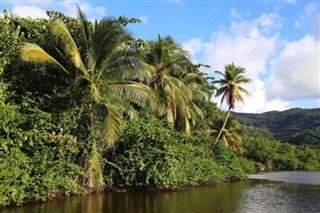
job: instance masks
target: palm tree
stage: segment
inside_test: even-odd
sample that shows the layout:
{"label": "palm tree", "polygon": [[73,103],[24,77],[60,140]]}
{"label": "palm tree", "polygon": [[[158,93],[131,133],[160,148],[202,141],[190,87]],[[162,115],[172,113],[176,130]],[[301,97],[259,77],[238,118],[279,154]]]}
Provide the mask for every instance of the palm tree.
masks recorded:
{"label": "palm tree", "polygon": [[[82,105],[85,106],[83,112],[89,123],[90,128],[99,129],[99,135],[86,142],[85,149],[90,150],[91,156],[85,154],[83,158],[83,166],[88,176],[87,182],[83,184],[90,188],[94,187],[98,189],[102,187],[103,182],[101,168],[98,157],[99,153],[97,149],[101,148],[112,147],[114,144],[116,134],[123,126],[122,118],[126,115],[132,118],[135,114],[134,107],[128,103],[144,104],[152,106],[154,97],[150,91],[149,87],[141,83],[130,81],[133,76],[139,75],[145,73],[141,62],[131,54],[130,49],[126,43],[131,36],[124,31],[122,26],[118,21],[104,18],[99,22],[96,21],[92,24],[88,21],[78,6],[78,20],[81,30],[84,43],[80,46],[77,46],[66,26],[61,20],[56,19],[52,24],[51,33],[61,41],[64,47],[65,56],[58,50],[62,57],[66,56],[73,66],[70,68],[65,66],[37,45],[33,43],[25,43],[21,49],[21,56],[23,60],[41,63],[48,63],[56,65],[69,76],[76,76],[73,82],[81,94],[86,96]],[[101,129],[97,122],[102,120],[103,125]],[[82,56],[80,52],[84,53]]]}
{"label": "palm tree", "polygon": [[208,100],[208,96],[205,92],[201,90],[200,85],[204,80],[199,73],[193,72],[187,72],[190,67],[194,66],[191,62],[187,53],[177,44],[174,41],[170,36],[162,39],[159,33],[156,41],[150,43],[150,50],[144,54],[144,59],[150,72],[152,73],[152,79],[149,85],[158,96],[159,101],[158,112],[158,116],[165,118],[168,123],[172,123],[179,129],[183,129],[186,134],[190,134],[191,126],[196,121],[197,117],[202,116],[202,113],[195,101],[202,99]]}
{"label": "palm tree", "polygon": [[[242,141],[241,137],[238,136],[238,133],[240,129],[239,127],[240,127],[238,123],[233,121],[234,122],[228,122],[229,126],[228,127],[223,129],[221,134],[220,136],[223,142],[224,146],[229,147],[235,152],[239,154],[243,154],[243,148]],[[217,134],[218,132],[218,131],[214,129],[209,129],[211,130],[205,130],[204,133],[205,133],[212,136]]]}
{"label": "palm tree", "polygon": [[231,109],[234,109],[236,101],[241,101],[244,105],[244,100],[241,94],[241,93],[245,93],[246,95],[250,95],[250,93],[244,88],[239,85],[239,84],[244,83],[249,83],[252,81],[244,75],[245,69],[241,67],[237,66],[235,66],[234,63],[230,64],[225,65],[225,69],[223,73],[219,71],[214,72],[222,76],[221,80],[216,80],[212,82],[215,83],[222,85],[221,86],[216,93],[216,97],[222,95],[221,102],[221,106],[224,100],[225,100],[227,104],[229,107],[224,122],[218,135],[216,140],[216,144],[219,139],[224,129],[230,113]]}

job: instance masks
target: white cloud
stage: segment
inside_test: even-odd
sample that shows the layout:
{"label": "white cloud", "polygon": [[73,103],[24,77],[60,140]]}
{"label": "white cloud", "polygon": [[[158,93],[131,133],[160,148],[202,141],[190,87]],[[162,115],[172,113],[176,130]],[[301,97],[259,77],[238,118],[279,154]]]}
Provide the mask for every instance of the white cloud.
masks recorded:
{"label": "white cloud", "polygon": [[[290,102],[281,97],[268,98],[267,93],[268,88],[265,83],[266,78],[269,74],[269,61],[274,58],[282,45],[282,41],[277,31],[282,25],[283,20],[276,13],[262,14],[254,20],[243,19],[234,9],[231,12],[235,18],[227,29],[226,25],[218,31],[213,33],[210,42],[203,42],[199,39],[195,38],[189,40],[182,46],[193,55],[201,53],[203,56],[200,61],[211,66],[209,74],[214,75],[213,71],[218,70],[223,71],[225,65],[234,62],[236,66],[243,66],[246,70],[246,75],[253,80],[252,84],[248,85],[243,85],[252,95],[248,97],[244,95],[246,104],[237,103],[235,111],[246,112],[261,112],[273,110],[285,110],[289,107]],[[220,97],[213,99],[220,104]],[[266,76],[263,80],[260,76]],[[225,110],[225,105],[221,107]]]}
{"label": "white cloud", "polygon": [[196,54],[200,52],[201,52],[202,48],[203,48],[203,44],[201,40],[197,38],[192,38],[194,39],[189,39],[189,40],[182,44],[183,49],[187,51],[190,55],[194,61],[197,61]]}
{"label": "white cloud", "polygon": [[205,63],[209,63],[217,70],[223,70],[226,63],[230,63],[234,62],[238,66],[245,67],[247,71],[247,75],[251,78],[258,78],[258,75],[265,73],[265,70],[267,59],[273,55],[276,48],[278,37],[274,36],[270,38],[265,37],[261,35],[259,29],[253,28],[248,31],[246,35],[234,36],[236,35],[231,35],[225,32],[219,32],[213,35],[211,42],[204,45]]}
{"label": "white cloud", "polygon": [[280,98],[276,98],[271,100],[268,100],[266,96],[266,92],[268,89],[263,81],[259,79],[255,79],[253,84],[247,86],[249,91],[251,92],[251,96],[247,97],[245,97],[245,105],[239,104],[238,103],[236,109],[237,111],[250,112],[262,112],[275,110],[280,111],[282,111],[289,108],[289,102],[284,100]]}
{"label": "white cloud", "polygon": [[231,17],[235,19],[241,19],[241,15],[237,12],[235,8],[232,8],[231,11]]}
{"label": "white cloud", "polygon": [[36,18],[48,18],[48,16],[46,14],[46,10],[43,9],[35,6],[14,6],[13,9],[12,13],[25,18],[30,17],[35,19]]}
{"label": "white cloud", "polygon": [[283,21],[280,17],[280,16],[274,13],[268,13],[270,14],[262,13],[261,16],[255,19],[251,20],[246,20],[238,17],[239,21],[233,20],[230,29],[231,33],[235,34],[246,35],[248,30],[257,29],[259,29],[260,33],[266,36],[271,34],[270,33],[274,30],[282,27],[282,23]]}
{"label": "white cloud", "polygon": [[49,10],[53,10],[61,12],[68,16],[76,17],[76,7],[79,5],[81,9],[87,16],[90,21],[92,21],[95,19],[99,20],[105,16],[106,16],[106,8],[102,6],[95,6],[90,2],[86,1],[74,0],[67,0],[59,1],[59,4],[56,3],[58,2],[52,1],[27,0],[29,1],[13,1],[11,2],[13,10],[12,13],[18,15],[22,17],[27,17],[29,16],[33,18],[47,18],[46,11]]}
{"label": "white cloud", "polygon": [[300,16],[298,20],[295,21],[294,25],[296,28],[300,28],[307,22],[311,20],[317,9],[317,5],[316,2],[311,2],[306,5],[303,12]]}
{"label": "white cloud", "polygon": [[311,32],[312,35],[315,39],[320,40],[320,13],[316,15],[313,20],[313,24]]}
{"label": "white cloud", "polygon": [[99,20],[106,16],[106,11],[105,7],[99,6],[93,6],[90,2],[80,1],[66,0],[61,3],[61,8],[59,8],[59,11],[61,11],[66,15],[73,17],[76,17],[76,7],[79,6],[81,10],[85,13],[88,19],[88,20],[93,21],[96,19]]}
{"label": "white cloud", "polygon": [[[251,20],[243,19],[233,8],[230,13],[234,18],[229,27],[225,26],[218,31],[214,32],[209,42],[203,42],[199,39],[195,38],[188,40],[184,45],[185,49],[191,52],[192,55],[201,53],[203,56],[200,61],[211,66],[209,74],[214,75],[213,71],[216,70],[224,71],[224,65],[233,62],[238,66],[246,67],[246,75],[254,81],[251,85],[243,85],[252,95],[248,97],[244,96],[246,104],[237,103],[235,111],[246,112],[261,112],[273,110],[284,110],[289,108],[291,103],[298,103],[304,100],[308,100],[319,105],[320,93],[320,39],[317,40],[315,35],[319,35],[318,17],[313,17],[314,23],[313,36],[308,35],[301,39],[296,41],[283,41],[279,32],[282,26],[283,19],[275,13],[263,14],[256,18]],[[313,3],[306,7],[304,14],[304,20],[309,19],[310,14],[314,14],[314,10]],[[220,104],[220,97],[213,99]],[[221,107],[225,109],[226,105]]]}
{"label": "white cloud", "polygon": [[276,33],[269,37],[270,31],[274,28],[281,26],[282,21],[276,14],[270,13],[272,14],[263,14],[255,20],[245,20],[238,22],[233,21],[229,29],[222,29],[221,31],[213,33],[212,37],[210,42],[203,44],[204,59],[205,63],[208,63],[217,70],[223,70],[225,64],[233,62],[238,66],[246,67],[247,75],[251,78],[258,79],[258,76],[266,72],[266,65],[269,59],[274,55],[278,45],[279,45],[279,35]]}
{"label": "white cloud", "polygon": [[271,75],[266,84],[268,88],[267,95],[268,99],[271,99],[280,97],[291,101],[303,99],[312,99],[319,98],[320,90],[320,68],[319,64],[320,56],[320,42],[315,40],[312,36],[306,36],[298,41],[288,42],[279,55],[278,58],[271,62]]}
{"label": "white cloud", "polygon": [[[256,113],[270,111],[274,110],[281,111],[288,109],[290,103],[279,98],[274,99],[270,100],[267,100],[266,93],[266,88],[264,82],[258,79],[255,79],[253,83],[248,85],[243,85],[249,92],[250,90],[251,95],[249,96],[244,95],[245,103],[245,104],[240,103],[236,103],[236,107],[235,107],[234,111],[241,112],[252,113]],[[221,97],[216,97],[212,100],[216,102],[220,105],[221,99]],[[220,107],[225,110],[227,109],[227,107],[224,102],[224,104]]]}

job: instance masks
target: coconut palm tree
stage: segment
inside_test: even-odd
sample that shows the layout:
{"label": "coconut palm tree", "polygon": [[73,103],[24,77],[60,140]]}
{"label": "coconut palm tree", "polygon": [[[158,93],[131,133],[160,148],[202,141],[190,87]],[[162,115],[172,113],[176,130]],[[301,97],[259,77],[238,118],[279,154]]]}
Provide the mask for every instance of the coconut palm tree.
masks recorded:
{"label": "coconut palm tree", "polygon": [[224,72],[219,71],[215,71],[215,74],[216,73],[222,77],[220,80],[216,80],[212,82],[214,83],[222,85],[221,86],[217,91],[215,96],[217,97],[221,95],[222,95],[221,102],[221,106],[225,100],[228,106],[228,110],[224,122],[219,133],[217,137],[216,142],[219,140],[222,133],[225,128],[231,109],[234,109],[236,101],[241,101],[244,105],[244,100],[241,93],[243,93],[247,95],[251,94],[244,88],[239,85],[239,84],[244,83],[249,83],[252,81],[244,75],[245,69],[241,67],[237,66],[235,66],[234,63],[230,64],[225,65],[225,69]]}
{"label": "coconut palm tree", "polygon": [[[83,113],[89,123],[90,128],[98,129],[99,135],[90,139],[93,141],[87,141],[84,153],[90,150],[91,155],[84,155],[83,160],[83,164],[88,177],[87,181],[85,185],[90,188],[101,188],[102,184],[102,175],[101,168],[98,157],[99,153],[97,149],[101,148],[112,147],[114,144],[116,134],[123,126],[122,118],[126,115],[130,117],[134,116],[135,112],[134,107],[128,103],[144,104],[152,106],[154,97],[150,91],[149,87],[141,83],[130,81],[133,76],[145,74],[142,64],[138,59],[132,56],[130,49],[126,43],[130,36],[123,28],[117,20],[103,18],[99,23],[97,20],[92,24],[88,21],[82,11],[78,7],[78,21],[81,29],[83,41],[81,45],[77,46],[66,26],[61,20],[56,19],[52,25],[51,32],[63,45],[63,51],[57,51],[63,58],[67,58],[71,66],[65,66],[58,60],[53,57],[36,44],[32,43],[25,43],[21,49],[21,56],[23,60],[32,62],[53,64],[60,68],[66,75],[75,76],[73,83],[78,89],[80,94],[86,96],[81,104],[85,107]],[[102,121],[102,128],[97,123],[97,121]],[[80,52],[84,53],[82,56]]]}
{"label": "coconut palm tree", "polygon": [[[224,146],[229,147],[235,152],[239,154],[243,154],[243,148],[242,141],[241,137],[239,137],[238,133],[240,130],[240,128],[239,123],[232,121],[233,122],[228,122],[229,125],[227,125],[228,127],[222,130],[222,132],[220,136],[223,142]],[[214,136],[218,134],[219,132],[220,131],[213,129],[209,129],[211,130],[205,130],[204,133]]]}
{"label": "coconut palm tree", "polygon": [[144,59],[150,72],[152,73],[152,78],[149,84],[150,86],[157,95],[159,100],[158,113],[159,116],[165,118],[168,123],[172,123],[179,129],[183,129],[186,134],[190,134],[191,125],[195,123],[197,117],[202,116],[202,112],[196,103],[197,99],[208,99],[208,94],[201,90],[200,85],[204,80],[199,73],[193,72],[186,72],[190,67],[194,66],[191,62],[188,55],[171,37],[161,38],[159,33],[156,41],[150,43],[150,50],[144,54]]}

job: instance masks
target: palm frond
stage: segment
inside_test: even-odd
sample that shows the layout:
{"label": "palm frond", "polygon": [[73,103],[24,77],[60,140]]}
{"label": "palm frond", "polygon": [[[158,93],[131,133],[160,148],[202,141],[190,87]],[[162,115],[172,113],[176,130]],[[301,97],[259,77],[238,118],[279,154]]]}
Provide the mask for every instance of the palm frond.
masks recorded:
{"label": "palm frond", "polygon": [[82,12],[79,6],[77,6],[77,12],[78,22],[80,26],[84,40],[85,44],[86,52],[89,52],[89,43],[91,39],[91,34],[90,29],[87,23],[88,22],[87,19],[86,15]]}
{"label": "palm frond", "polygon": [[102,78],[112,80],[127,79],[131,79],[137,76],[141,77],[147,80],[151,78],[151,74],[147,68],[146,70],[145,64],[137,58],[133,56],[132,56],[127,52],[124,50],[115,50],[109,53],[109,54],[104,60],[96,74],[96,78],[94,79],[98,80]]}
{"label": "palm frond", "polygon": [[157,105],[157,98],[155,94],[151,91],[149,87],[141,83],[126,81],[127,82],[123,82],[119,81],[121,82],[109,82],[107,86],[106,87],[108,93],[114,96],[121,97],[125,99],[133,102],[137,104],[149,106],[154,111]]}
{"label": "palm frond", "polygon": [[213,72],[215,72],[215,73],[223,77],[224,79],[225,77],[225,73],[224,73],[220,71],[217,70]]}
{"label": "palm frond", "polygon": [[203,118],[203,113],[200,107],[199,107],[194,103],[192,101],[191,106],[192,104],[192,109],[195,113],[195,114],[201,118]]}
{"label": "palm frond", "polygon": [[211,130],[204,130],[203,132],[206,134],[210,135],[214,135],[218,133],[218,131],[213,129],[209,129]]}
{"label": "palm frond", "polygon": [[88,74],[85,65],[84,65],[79,52],[77,46],[74,41],[71,35],[66,26],[61,20],[57,19],[53,22],[51,29],[52,34],[53,34],[61,39],[64,43],[65,52],[70,56],[72,61],[75,66],[81,70],[86,77],[88,76]]}
{"label": "palm frond", "polygon": [[185,124],[184,122],[185,126],[185,131],[186,135],[190,135],[191,134],[191,130],[190,123],[188,119],[189,118],[185,118]]}
{"label": "palm frond", "polygon": [[21,48],[20,50],[21,52],[21,58],[25,61],[30,61],[40,63],[49,63],[54,64],[60,67],[64,72],[68,73],[68,71],[55,59],[46,52],[39,46],[37,44],[31,43],[24,43]]}
{"label": "palm frond", "polygon": [[243,83],[251,83],[252,81],[252,80],[242,75],[240,76],[238,76],[238,79],[237,77],[235,82],[238,84]]}
{"label": "palm frond", "polygon": [[250,96],[251,95],[249,91],[244,88],[240,86],[238,86],[239,91],[243,92],[244,93],[248,96]]}
{"label": "palm frond", "polygon": [[103,123],[102,131],[104,140],[108,146],[113,148],[117,133],[121,130],[122,126],[121,123],[121,116],[118,108],[113,104],[109,104],[106,102],[100,102],[99,106],[104,113],[103,116],[104,116]]}
{"label": "palm frond", "polygon": [[92,39],[90,45],[90,53],[91,51],[90,57],[92,58],[91,62],[90,67],[94,70],[102,65],[103,61],[115,50],[128,50],[128,47],[125,42],[125,39],[129,37],[129,34],[120,26],[116,20],[104,18],[100,22],[96,24],[94,30],[92,34]]}

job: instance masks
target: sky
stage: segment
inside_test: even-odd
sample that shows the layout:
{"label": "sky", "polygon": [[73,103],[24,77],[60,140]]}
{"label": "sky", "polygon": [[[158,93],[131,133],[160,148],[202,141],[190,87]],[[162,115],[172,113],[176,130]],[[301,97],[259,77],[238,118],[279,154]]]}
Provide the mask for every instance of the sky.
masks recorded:
{"label": "sky", "polygon": [[[320,108],[320,1],[292,0],[249,0],[245,1],[233,0],[133,0],[122,1],[118,0],[93,1],[51,0],[15,0],[0,0],[1,15],[4,8],[8,8],[10,14],[15,14],[23,17],[46,18],[46,10],[55,10],[76,18],[76,5],[80,6],[90,20],[99,20],[104,17],[118,17],[123,15],[129,18],[139,18],[143,23],[128,25],[127,29],[137,38],[149,40],[155,40],[159,32],[162,37],[170,36],[186,50],[188,51],[194,63],[210,64],[210,68],[202,68],[201,72],[206,72],[210,76],[220,79],[215,75],[214,70],[224,71],[224,65],[233,63],[246,69],[245,75],[253,80],[251,84],[242,85],[250,92],[252,96],[244,96],[246,104],[236,103],[235,112],[258,113],[275,110],[281,111],[291,108]],[[218,102],[221,108],[226,109],[225,104],[220,105],[220,97],[215,97],[211,100]]]}

